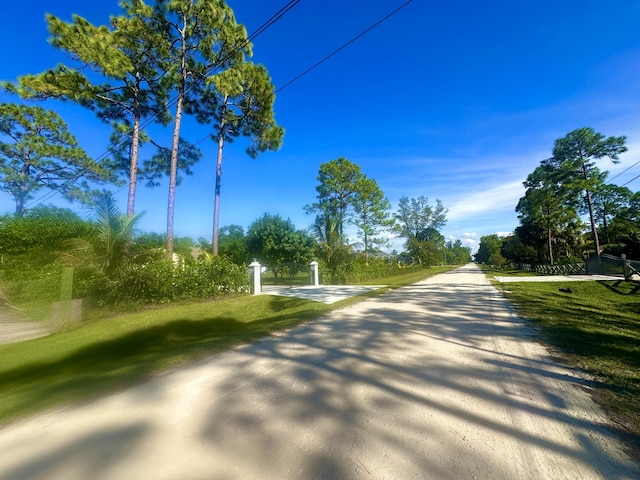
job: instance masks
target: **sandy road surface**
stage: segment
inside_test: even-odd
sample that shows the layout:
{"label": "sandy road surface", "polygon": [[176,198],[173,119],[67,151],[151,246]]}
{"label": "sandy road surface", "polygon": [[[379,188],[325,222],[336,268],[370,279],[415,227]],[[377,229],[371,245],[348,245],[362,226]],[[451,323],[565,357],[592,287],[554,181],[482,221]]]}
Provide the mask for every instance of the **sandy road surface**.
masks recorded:
{"label": "sandy road surface", "polygon": [[0,345],[45,336],[50,333],[47,326],[40,323],[25,321],[16,315],[7,307],[0,306]]}
{"label": "sandy road surface", "polygon": [[0,287],[0,344],[4,344],[44,336],[50,334],[48,326],[41,323],[29,322],[24,319],[16,308],[9,303],[2,289]]}
{"label": "sandy road surface", "polygon": [[603,426],[606,420],[581,387],[585,384],[575,372],[550,362],[542,348],[531,341],[531,331],[510,313],[503,299],[474,266],[469,266],[336,312],[316,322],[166,374],[127,391],[81,406],[61,409],[0,429],[0,478],[111,479],[416,479],[499,479],[638,478],[639,473],[622,452],[621,446]]}

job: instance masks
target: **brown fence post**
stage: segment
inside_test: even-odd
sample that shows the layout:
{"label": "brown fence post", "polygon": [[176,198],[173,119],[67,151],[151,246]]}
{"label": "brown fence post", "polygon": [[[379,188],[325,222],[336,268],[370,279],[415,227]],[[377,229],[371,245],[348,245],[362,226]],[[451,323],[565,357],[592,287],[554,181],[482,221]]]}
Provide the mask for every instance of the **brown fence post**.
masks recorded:
{"label": "brown fence post", "polygon": [[630,261],[627,258],[625,254],[622,254],[621,257],[623,265],[623,270],[625,281],[629,281],[631,277]]}

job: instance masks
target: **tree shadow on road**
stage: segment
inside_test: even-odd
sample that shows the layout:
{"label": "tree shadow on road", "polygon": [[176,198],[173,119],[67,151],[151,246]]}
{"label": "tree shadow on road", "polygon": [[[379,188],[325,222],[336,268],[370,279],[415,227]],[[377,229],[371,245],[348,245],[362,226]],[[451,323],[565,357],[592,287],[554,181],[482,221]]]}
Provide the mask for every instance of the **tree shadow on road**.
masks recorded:
{"label": "tree shadow on road", "polygon": [[[273,374],[261,375],[259,369],[241,369],[222,386],[223,398],[212,397],[211,409],[201,433],[206,441],[231,451],[257,441],[262,445],[254,460],[269,465],[272,458],[286,458],[290,469],[312,479],[317,468],[307,458],[338,458],[338,468],[351,472],[356,468],[373,470],[383,464],[405,474],[421,474],[435,478],[456,478],[462,465],[476,464],[480,470],[474,474],[484,478],[511,478],[514,474],[514,462],[496,460],[488,455],[486,444],[469,446],[468,439],[499,438],[498,446],[515,442],[532,451],[601,472],[613,467],[625,470],[628,466],[617,459],[593,455],[603,447],[593,438],[613,439],[616,435],[602,417],[596,419],[583,412],[581,403],[571,400],[572,389],[584,388],[589,383],[577,371],[555,364],[540,347],[533,357],[528,346],[536,335],[524,322],[512,314],[502,297],[490,286],[434,284],[410,286],[353,308],[333,312],[324,319],[289,331],[284,338],[268,339],[242,349],[241,354]],[[562,443],[553,434],[571,428],[581,437],[581,448]],[[528,428],[510,420],[514,417],[536,419]],[[245,408],[247,399],[262,405],[257,411]],[[382,456],[365,458],[372,448]],[[444,423],[430,422],[435,416],[444,419]],[[267,470],[264,478],[272,478]]]}

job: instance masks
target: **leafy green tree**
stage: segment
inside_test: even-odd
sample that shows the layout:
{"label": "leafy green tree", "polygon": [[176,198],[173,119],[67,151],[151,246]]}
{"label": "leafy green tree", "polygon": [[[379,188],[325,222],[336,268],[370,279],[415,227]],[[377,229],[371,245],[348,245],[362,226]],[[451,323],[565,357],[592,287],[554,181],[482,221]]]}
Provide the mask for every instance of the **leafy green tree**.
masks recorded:
{"label": "leafy green tree", "polygon": [[35,192],[45,188],[56,191],[69,200],[88,201],[91,189],[90,182],[103,182],[111,179],[109,173],[87,155],[70,132],[62,119],[54,112],[46,110],[41,107],[16,104],[0,104],[0,180],[1,190],[11,195],[16,203],[16,216],[24,215],[26,208],[26,202],[34,197]]}
{"label": "leafy green tree", "polygon": [[200,123],[213,123],[214,131],[212,138],[217,143],[217,149],[212,248],[213,255],[217,255],[219,247],[219,216],[223,152],[225,145],[238,136],[247,137],[250,142],[246,152],[253,159],[261,152],[280,149],[285,129],[276,124],[273,109],[275,98],[274,88],[265,66],[239,61],[236,64],[211,76],[209,82],[196,100],[185,104],[186,112],[195,113]]}
{"label": "leafy green tree", "polygon": [[304,208],[309,213],[315,213],[324,219],[324,223],[335,225],[336,232],[339,237],[343,237],[345,224],[349,219],[348,215],[358,191],[358,186],[362,185],[364,177],[359,166],[342,157],[322,164],[321,164],[318,176],[317,194],[317,202]]}
{"label": "leafy green tree", "polygon": [[[167,250],[170,257],[173,251],[173,236],[175,193],[177,182],[180,132],[186,105],[192,104],[201,92],[206,91],[207,84],[212,81],[211,76],[218,71],[223,71],[243,62],[246,53],[250,53],[250,45],[247,41],[246,29],[237,23],[230,7],[222,0],[157,0],[155,6],[155,20],[160,23],[162,31],[165,35],[166,56],[163,60],[162,71],[167,74],[163,81],[175,95],[174,123],[171,148],[167,221]],[[194,100],[190,99],[189,95],[194,95]]]}
{"label": "leafy green tree", "polygon": [[467,263],[471,261],[471,251],[470,247],[466,247],[462,245],[462,242],[459,238],[454,241],[448,241],[446,244],[446,263],[456,265]]}
{"label": "leafy green tree", "polygon": [[505,260],[516,263],[531,264],[536,262],[537,258],[536,249],[532,246],[524,243],[520,237],[514,234],[503,239],[500,252],[501,255]]}
{"label": "leafy green tree", "polygon": [[578,222],[577,212],[568,199],[567,191],[557,180],[558,170],[553,164],[543,163],[530,174],[524,184],[527,189],[524,196],[519,201],[516,210],[522,223],[528,223],[537,227],[545,235],[547,248],[547,257],[549,264],[554,265],[554,246],[559,238],[566,234],[569,230],[568,225]]}
{"label": "leafy green tree", "polygon": [[608,158],[614,163],[619,162],[619,155],[627,150],[625,146],[626,137],[606,137],[590,128],[585,127],[571,132],[564,137],[555,141],[552,157],[542,163],[553,166],[559,170],[558,180],[568,189],[583,194],[589,215],[592,235],[595,245],[596,254],[600,256],[600,246],[592,196],[592,192],[602,183],[602,176],[594,163],[596,159]]}
{"label": "leafy green tree", "polygon": [[611,235],[613,240],[623,245],[623,252],[631,259],[640,260],[640,192],[636,192],[630,196],[626,206],[621,209],[613,219],[610,226]]}
{"label": "leafy green tree", "polygon": [[481,237],[478,251],[475,255],[476,262],[499,266],[505,263],[505,259],[501,255],[502,240],[500,238],[496,233],[491,235],[483,236]]}
{"label": "leafy green tree", "polygon": [[406,239],[405,248],[420,263],[432,264],[438,258],[437,251],[444,249],[444,239],[439,231],[446,223],[446,217],[447,209],[442,206],[441,200],[436,200],[436,206],[429,205],[427,197],[422,196],[415,198],[402,197],[399,202],[399,207],[394,216],[396,223],[394,229],[399,236]]}
{"label": "leafy green tree", "polygon": [[[17,86],[8,85],[9,89],[17,92],[24,98],[44,99],[53,98],[75,102],[94,111],[101,120],[112,125],[111,148],[112,157],[104,162],[105,166],[129,179],[127,213],[131,216],[134,212],[135,196],[139,170],[138,156],[141,145],[150,140],[141,127],[143,119],[152,118],[155,122],[166,125],[170,119],[166,108],[169,93],[161,80],[163,72],[159,69],[158,62],[165,55],[162,31],[153,15],[153,9],[140,0],[122,0],[121,5],[125,15],[110,18],[110,26],[96,26],[76,14],[70,23],[49,14],[46,18],[51,37],[50,44],[66,53],[73,62],[71,66],[62,64],[41,74],[21,76]],[[91,76],[85,75],[88,66],[91,70]],[[96,71],[101,76],[94,82]]]}
{"label": "leafy green tree", "polygon": [[265,214],[260,218],[253,222],[249,227],[246,238],[248,252],[251,258],[255,258],[262,263],[270,266],[277,275],[283,264],[307,264],[312,260],[315,247],[315,243],[312,237],[305,231],[297,230],[291,220],[285,220],[278,215]]}
{"label": "leafy green tree", "polygon": [[229,225],[221,228],[219,238],[219,255],[227,257],[236,264],[241,265],[245,265],[249,258],[246,240],[243,227],[238,225]]}
{"label": "leafy green tree", "polygon": [[629,204],[632,197],[632,193],[628,188],[610,184],[603,183],[595,188],[593,192],[594,211],[597,222],[601,223],[606,243],[611,243],[608,226],[611,220],[621,213]]}
{"label": "leafy green tree", "polygon": [[391,227],[393,223],[390,214],[390,204],[375,180],[362,176],[356,180],[355,188],[356,192],[353,200],[354,210],[354,223],[358,229],[360,236],[363,238],[365,262],[368,260],[368,254],[372,244],[380,244],[385,242],[376,238],[382,229]]}
{"label": "leafy green tree", "polygon": [[430,228],[426,233],[425,240],[420,240],[421,257],[424,264],[428,266],[445,263],[446,255],[445,237],[440,232],[434,228]]}

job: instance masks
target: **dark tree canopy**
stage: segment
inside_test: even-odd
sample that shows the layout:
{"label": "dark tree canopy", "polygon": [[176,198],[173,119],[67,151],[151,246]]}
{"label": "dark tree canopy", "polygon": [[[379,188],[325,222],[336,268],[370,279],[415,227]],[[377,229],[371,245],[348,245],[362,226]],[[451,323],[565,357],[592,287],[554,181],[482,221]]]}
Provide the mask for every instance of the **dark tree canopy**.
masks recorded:
{"label": "dark tree canopy", "polygon": [[592,236],[594,241],[596,254],[600,255],[600,245],[592,197],[593,191],[603,183],[603,176],[595,165],[595,160],[607,158],[616,164],[619,160],[619,155],[627,150],[625,145],[626,137],[606,137],[590,128],[580,128],[569,133],[564,137],[556,140],[553,149],[553,156],[542,164],[556,168],[556,179],[568,190],[584,196],[585,204],[589,214]]}
{"label": "dark tree canopy", "polygon": [[306,232],[296,229],[290,219],[285,220],[279,215],[265,214],[250,225],[246,237],[247,247],[250,258],[254,258],[263,264],[274,266],[288,263],[307,264],[312,260],[315,247],[315,243],[310,235]]}
{"label": "dark tree canopy", "polygon": [[91,197],[91,182],[103,182],[113,178],[108,171],[90,158],[80,146],[62,119],[54,112],[41,107],[16,104],[0,104],[0,189],[13,197],[16,203],[16,215],[20,216],[25,213],[27,201],[33,199],[36,192],[43,189],[54,190],[69,200],[89,201]]}

